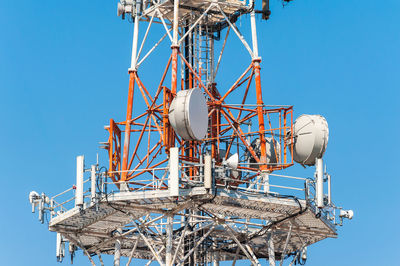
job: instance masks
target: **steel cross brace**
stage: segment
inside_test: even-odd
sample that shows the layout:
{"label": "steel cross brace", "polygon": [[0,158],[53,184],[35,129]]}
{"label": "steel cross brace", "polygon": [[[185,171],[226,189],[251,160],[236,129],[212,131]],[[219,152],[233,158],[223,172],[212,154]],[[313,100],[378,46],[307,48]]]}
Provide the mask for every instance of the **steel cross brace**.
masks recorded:
{"label": "steel cross brace", "polygon": [[88,258],[92,265],[92,266],[96,266],[91,256],[87,250],[80,242],[78,239],[76,239],[70,235],[68,234],[64,234],[69,241],[73,243],[75,245],[82,249],[85,254]]}
{"label": "steel cross brace", "polygon": [[[154,260],[155,258],[153,254],[153,258],[146,263],[145,266],[147,266],[151,264]],[[166,247],[162,247],[158,252],[157,254],[159,255],[165,248]]]}
{"label": "steel cross brace", "polygon": [[156,258],[160,265],[164,266],[164,263],[163,263],[161,258],[158,253],[158,250],[151,244],[149,239],[144,235],[138,224],[134,221],[131,222],[134,224],[137,229],[141,237],[145,242],[147,246],[148,246],[152,253],[155,258]]}
{"label": "steel cross brace", "polygon": [[290,239],[292,231],[292,224],[290,224],[289,232],[288,233],[285,243],[284,248],[281,254],[281,257],[280,266],[284,265],[283,264],[285,253]]}
{"label": "steel cross brace", "polygon": [[131,251],[129,256],[128,261],[126,264],[126,266],[129,266],[132,259],[134,253],[137,247],[138,243],[140,239],[140,237],[138,237]]}
{"label": "steel cross brace", "polygon": [[[91,251],[92,253],[92,251],[96,252],[100,250],[102,246],[104,246],[110,243],[110,242],[114,242],[116,239],[116,237],[111,237],[113,238],[104,241],[100,243],[94,247],[90,248],[89,251]],[[123,237],[137,230],[136,229],[135,227],[134,229],[132,229],[119,235],[118,237]]]}
{"label": "steel cross brace", "polygon": [[190,28],[181,38],[178,42],[178,44],[179,46],[184,39],[185,39],[188,34],[190,34],[197,25],[205,15],[206,14],[207,14],[210,9],[216,5],[217,4],[211,3],[209,6],[202,14],[197,20]]}
{"label": "steel cross brace", "polygon": [[96,253],[99,259],[101,266],[104,266],[104,263],[102,259],[101,254],[98,250]]}
{"label": "steel cross brace", "polygon": [[173,42],[173,38],[170,33],[170,30],[169,30],[167,25],[166,24],[162,13],[159,9],[158,7],[156,10],[156,11],[159,15],[159,17],[162,22],[162,23],[171,42]]}
{"label": "steel cross brace", "polygon": [[184,262],[197,248],[208,236],[214,229],[215,228],[215,224],[214,224],[207,233],[203,235],[203,237],[198,240],[196,244],[184,257],[177,266],[181,266]]}
{"label": "steel cross brace", "polygon": [[[292,266],[293,265],[300,254],[300,252],[296,252],[298,253],[293,257],[293,259],[289,265],[290,266]],[[304,245],[299,249],[301,250],[306,246]]]}
{"label": "steel cross brace", "polygon": [[238,258],[240,248],[237,248],[233,262],[232,261],[232,266],[235,266],[236,264],[237,256]]}
{"label": "steel cross brace", "polygon": [[273,237],[272,232],[268,235],[267,240],[268,238],[268,249],[269,263],[271,266],[275,266],[275,250],[273,241]]}
{"label": "steel cross brace", "polygon": [[184,230],[183,230],[177,246],[173,257],[172,260],[172,264],[175,263],[176,258],[182,243],[184,238],[185,238],[186,233],[188,226],[190,218],[190,214],[185,224]]}
{"label": "steel cross brace", "polygon": [[[250,247],[246,243],[246,248],[242,245],[240,241],[238,240],[234,234],[233,229],[225,223],[224,222],[223,227],[226,228],[229,234],[239,247],[242,251],[249,259],[252,263],[253,265],[257,266],[261,266],[260,262],[258,260],[255,256]],[[250,254],[249,252],[250,250]]]}
{"label": "steel cross brace", "polygon": [[226,21],[233,30],[238,37],[249,53],[252,58],[253,58],[254,55],[252,50],[249,45],[246,41],[242,34],[240,33],[236,26],[232,24],[232,23],[226,15],[220,6],[217,3],[217,6]]}

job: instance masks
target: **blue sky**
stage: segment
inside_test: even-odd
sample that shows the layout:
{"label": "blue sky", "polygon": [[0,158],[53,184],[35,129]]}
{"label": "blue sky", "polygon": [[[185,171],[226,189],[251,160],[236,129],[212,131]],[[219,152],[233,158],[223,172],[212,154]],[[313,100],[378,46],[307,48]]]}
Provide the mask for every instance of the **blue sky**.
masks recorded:
{"label": "blue sky", "polygon": [[[339,238],[325,240],[310,247],[308,265],[398,265],[397,247],[400,234],[398,225],[400,216],[398,211],[400,178],[397,168],[398,141],[400,106],[400,35],[398,17],[400,10],[400,1],[345,0],[331,1],[296,0],[283,8],[278,0],[272,0],[271,4],[272,14],[269,22],[258,21],[264,102],[268,104],[294,104],[296,117],[304,113],[325,115],[330,126],[330,138],[325,158],[333,178],[333,198],[335,203],[355,210],[355,217],[339,230]],[[55,265],[55,235],[37,221],[37,216],[31,214],[27,196],[31,189],[55,194],[69,187],[75,180],[75,156],[85,154],[88,161],[94,162],[98,151],[104,163],[106,153],[98,149],[98,142],[107,138],[103,126],[112,118],[123,120],[126,104],[132,25],[116,17],[116,1],[97,0],[43,1],[26,0],[14,1],[0,0],[0,110],[2,147],[0,157],[2,171],[0,259],[2,265]],[[240,70],[249,62],[238,42],[232,41],[228,49],[231,57],[226,57],[224,63]],[[294,167],[287,172],[302,175],[312,175],[312,169],[303,170],[299,167]],[[222,69],[219,83],[227,82],[231,69]],[[143,79],[149,79],[158,71],[157,67],[141,74]],[[88,265],[87,259],[79,254],[75,265]],[[161,57],[168,53],[168,49],[155,53]]]}

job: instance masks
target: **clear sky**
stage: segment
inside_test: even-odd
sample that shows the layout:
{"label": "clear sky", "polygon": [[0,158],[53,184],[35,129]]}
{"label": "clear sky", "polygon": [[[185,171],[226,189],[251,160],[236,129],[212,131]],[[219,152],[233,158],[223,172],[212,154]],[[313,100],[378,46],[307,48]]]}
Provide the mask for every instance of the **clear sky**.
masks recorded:
{"label": "clear sky", "polygon": [[[398,265],[399,215],[399,197],[400,177],[398,167],[400,108],[400,26],[399,22],[400,0],[375,1],[369,0],[296,0],[283,8],[278,0],[271,0],[272,15],[269,22],[258,21],[264,99],[266,104],[294,104],[296,116],[304,113],[325,115],[330,126],[330,138],[325,158],[333,178],[333,199],[336,204],[355,210],[355,217],[339,230],[339,238],[322,241],[310,247],[308,265]],[[100,152],[103,163],[106,153],[98,149],[98,142],[106,140],[107,135],[103,127],[112,118],[123,120],[126,104],[132,25],[116,16],[116,1],[97,0],[41,1],[28,0],[12,1],[0,0],[0,92],[1,146],[0,159],[2,187],[0,214],[0,265],[55,265],[55,235],[37,221],[37,216],[30,213],[28,194],[31,190],[55,194],[75,183],[75,155],[84,154],[89,162],[94,162],[96,152]],[[223,59],[227,65],[244,67],[248,59],[237,42],[232,41],[228,50],[231,55]],[[312,169],[303,170],[298,166],[288,172],[300,175],[312,175]],[[74,265],[88,265],[87,258],[79,254]],[[229,69],[223,69],[219,84],[228,81]],[[144,80],[157,72],[157,68],[141,74]],[[168,49],[158,53],[166,54]]]}

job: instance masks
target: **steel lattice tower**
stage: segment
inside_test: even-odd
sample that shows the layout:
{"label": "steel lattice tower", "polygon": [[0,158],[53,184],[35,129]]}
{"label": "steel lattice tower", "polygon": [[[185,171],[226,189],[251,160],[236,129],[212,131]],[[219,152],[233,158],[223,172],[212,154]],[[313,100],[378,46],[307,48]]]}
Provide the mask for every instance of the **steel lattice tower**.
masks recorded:
{"label": "steel lattice tower", "polygon": [[[107,167],[99,167],[99,163],[85,168],[83,155],[77,158],[77,185],[51,198],[32,192],[30,198],[34,210],[38,205],[41,221],[46,210],[52,214],[48,229],[57,232],[57,258],[61,261],[65,254],[65,243],[69,242],[69,250],[72,255],[78,247],[82,249],[94,266],[95,255],[103,265],[101,254],[114,255],[114,265],[120,265],[122,257],[128,257],[128,266],[134,258],[156,261],[161,265],[218,265],[220,261],[248,260],[254,265],[260,265],[260,259],[267,259],[272,266],[278,261],[282,264],[286,258],[292,257],[291,263],[305,261],[307,246],[329,237],[337,237],[336,226],[342,224],[342,218],[352,218],[352,213],[337,208],[330,200],[330,176],[323,172],[322,158],[317,158],[315,178],[292,177],[278,172],[293,165],[295,136],[292,106],[268,106],[264,104],[256,23],[256,15],[260,13],[265,20],[269,15],[268,1],[262,1],[262,10],[256,10],[257,1],[223,0],[202,1],[198,0],[124,0],[118,4],[118,15],[131,18],[134,26],[126,120],[118,123],[111,119],[107,128],[110,137],[102,146],[108,151],[109,161]],[[208,126],[205,138],[187,140],[177,133],[170,121],[171,106],[179,91],[200,89],[207,102]],[[236,36],[249,54],[249,62],[239,77],[233,77],[230,84],[216,84],[217,70],[224,66],[221,61],[230,34]],[[158,86],[148,86],[140,77],[142,62],[153,60],[154,64],[160,64],[159,59],[150,57],[161,43],[170,40],[170,54],[163,72],[153,76],[159,79]],[[236,22],[240,16],[250,20],[250,41],[243,36]],[[157,25],[166,31],[154,45],[147,45],[149,32]],[[147,107],[143,110],[134,108],[140,99]],[[324,196],[323,180],[328,182],[328,195]],[[75,192],[74,198],[62,200],[69,192]],[[218,52],[214,43],[219,41],[223,43]],[[139,39],[141,27],[145,26],[143,37]],[[255,99],[250,99],[250,90],[255,94]],[[91,175],[85,182],[84,175]]]}

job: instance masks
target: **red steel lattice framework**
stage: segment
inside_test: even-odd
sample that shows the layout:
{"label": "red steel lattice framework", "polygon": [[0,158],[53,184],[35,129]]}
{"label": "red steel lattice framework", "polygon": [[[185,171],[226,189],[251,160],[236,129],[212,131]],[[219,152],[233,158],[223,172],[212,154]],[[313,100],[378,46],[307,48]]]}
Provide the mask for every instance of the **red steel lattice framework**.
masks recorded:
{"label": "red steel lattice framework", "polygon": [[[200,76],[180,53],[179,48],[173,48],[172,54],[168,61],[156,92],[152,96],[139,77],[137,71],[130,71],[130,75],[126,121],[120,122],[115,122],[111,118],[110,125],[107,129],[110,134],[107,147],[109,156],[109,177],[116,183],[130,181],[129,184],[138,185],[145,185],[134,181],[135,178],[145,173],[151,173],[153,168],[159,167],[168,161],[167,157],[160,159],[162,153],[168,154],[171,147],[179,147],[181,154],[180,159],[191,162],[199,162],[204,146],[210,147],[209,151],[218,165],[225,159],[220,157],[222,143],[226,145],[225,156],[226,160],[231,151],[238,152],[244,148],[256,164],[245,166],[239,166],[238,169],[273,171],[286,168],[294,164],[290,154],[292,138],[288,133],[293,129],[293,106],[283,107],[272,107],[268,108],[263,105],[260,71],[260,60],[254,60],[226,92],[221,94],[214,83],[206,87],[201,80]],[[200,141],[185,141],[177,135],[168,120],[169,106],[177,91],[178,75],[177,67],[179,58],[190,70],[190,74],[207,96],[209,123],[208,137]],[[132,117],[135,86],[146,103],[147,109],[136,117]],[[277,164],[267,164],[266,135],[270,135],[275,141],[273,150],[279,159]],[[246,107],[246,100],[253,80],[256,88],[257,103],[255,107]],[[237,105],[230,105],[227,101],[228,96],[244,88],[241,104]],[[259,136],[261,150],[256,152],[248,140],[248,136]],[[258,129],[245,132],[242,126],[256,118]],[[164,85],[164,81],[172,64],[172,81],[171,89]],[[144,143],[146,151],[143,156],[138,156],[138,151]],[[150,146],[154,133],[159,136],[154,136],[158,141]],[[121,132],[125,132],[122,152]],[[273,118],[277,118],[277,126],[273,126]],[[136,138],[131,138],[135,133],[139,133]],[[143,136],[148,133],[147,139]],[[252,179],[255,175],[246,178]],[[136,171],[143,168],[143,171]],[[259,164],[259,168],[254,166]]]}
{"label": "red steel lattice framework", "polygon": [[[202,81],[201,67],[196,69],[181,52],[175,40],[172,46],[172,51],[158,85],[155,90],[149,90],[140,79],[137,68],[129,69],[129,84],[126,120],[122,122],[115,122],[111,120],[107,129],[110,135],[106,146],[109,156],[109,176],[118,187],[122,182],[128,184],[133,189],[146,185],[137,180],[140,176],[149,173],[158,177],[153,170],[167,165],[170,147],[179,147],[180,153],[180,160],[193,163],[201,163],[201,157],[205,152],[210,153],[215,162],[218,166],[233,153],[238,153],[240,160],[238,171],[246,171],[247,174],[238,176],[239,181],[252,179],[262,172],[270,172],[287,168],[293,164],[292,151],[293,135],[287,134],[293,130],[293,106],[265,106],[263,100],[260,69],[261,58],[254,56],[250,64],[227,90],[219,90],[217,84],[213,82],[206,84]],[[209,123],[207,137],[200,141],[186,141],[176,134],[168,119],[170,105],[178,90],[178,82],[181,82],[180,89],[200,88],[207,99]],[[146,108],[137,115],[133,117],[134,101],[134,95],[139,94],[144,101]],[[179,63],[189,71],[189,82],[185,82],[185,77],[178,70]],[[250,90],[255,90],[256,104],[248,104]],[[187,171],[190,178],[198,175],[198,169],[194,166]],[[171,77],[170,87],[165,85],[168,72]],[[251,140],[258,139],[259,146],[254,146]],[[241,98],[239,103],[229,103],[234,99]],[[174,41],[177,34],[175,29],[178,25],[174,23]],[[270,156],[276,157],[275,161],[271,161]],[[168,188],[164,183],[163,187]]]}

